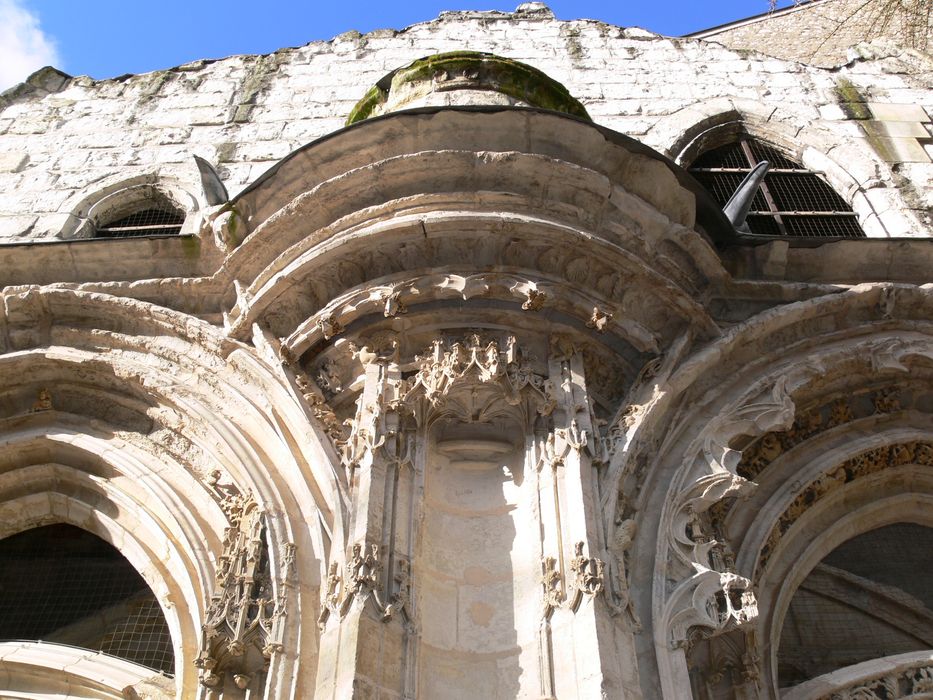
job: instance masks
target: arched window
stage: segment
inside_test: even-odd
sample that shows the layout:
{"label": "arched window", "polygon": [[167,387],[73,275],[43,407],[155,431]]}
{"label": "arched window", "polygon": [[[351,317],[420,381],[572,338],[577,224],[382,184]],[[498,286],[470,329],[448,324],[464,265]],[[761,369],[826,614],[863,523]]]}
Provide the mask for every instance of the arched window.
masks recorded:
{"label": "arched window", "polygon": [[173,235],[180,233],[184,220],[184,214],[173,207],[166,201],[152,200],[140,202],[135,205],[135,210],[130,213],[118,214],[119,218],[110,218],[104,223],[97,225],[94,238],[112,238]]}
{"label": "arched window", "polygon": [[738,141],[710,150],[698,157],[689,170],[721,205],[725,205],[745,177],[758,162],[769,161],[770,169],[754,199],[747,221],[752,234],[773,236],[861,238],[865,236],[855,214],[847,204],[818,173],[804,168],[773,147],[742,135]]}
{"label": "arched window", "polygon": [[174,670],[174,656],[170,632],[157,600],[145,582],[132,566],[114,547],[92,534],[70,525],[56,524],[28,530],[0,541],[0,641],[23,640],[41,640],[101,651],[171,675]]}

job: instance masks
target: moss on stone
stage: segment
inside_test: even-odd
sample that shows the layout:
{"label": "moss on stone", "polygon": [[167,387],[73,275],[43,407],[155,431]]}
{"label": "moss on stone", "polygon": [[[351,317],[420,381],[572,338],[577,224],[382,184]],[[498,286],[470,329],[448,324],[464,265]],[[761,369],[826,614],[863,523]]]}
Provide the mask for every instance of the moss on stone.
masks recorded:
{"label": "moss on stone", "polygon": [[378,106],[386,102],[388,95],[388,91],[380,89],[378,85],[370,88],[365,95],[354,107],[351,111],[346,123],[347,125],[364,120],[370,117]]}
{"label": "moss on stone", "polygon": [[[498,92],[536,107],[561,112],[587,120],[591,120],[582,104],[574,98],[565,87],[537,69],[517,61],[481,52],[460,51],[439,54],[418,60],[388,75],[369,91],[354,107],[347,120],[348,125],[375,115],[380,107],[387,102],[391,93],[407,90],[417,97],[433,92],[449,91],[463,87]],[[443,81],[436,81],[438,76],[445,76]],[[424,85],[421,90],[416,87],[419,83]]]}
{"label": "moss on stone", "polygon": [[185,235],[179,237],[181,241],[182,251],[185,258],[196,259],[200,254],[200,239],[195,235]]}
{"label": "moss on stone", "polygon": [[848,118],[858,120],[872,119],[873,116],[863,97],[855,86],[847,78],[841,77],[837,79],[836,87],[834,89],[839,105]]}

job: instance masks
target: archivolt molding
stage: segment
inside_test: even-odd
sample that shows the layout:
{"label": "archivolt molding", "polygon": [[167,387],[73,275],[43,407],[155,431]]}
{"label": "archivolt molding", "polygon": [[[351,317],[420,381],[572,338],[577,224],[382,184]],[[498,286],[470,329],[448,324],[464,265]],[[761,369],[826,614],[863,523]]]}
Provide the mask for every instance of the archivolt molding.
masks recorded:
{"label": "archivolt molding", "polygon": [[[620,308],[603,298],[569,285],[560,279],[529,271],[472,273],[466,268],[453,269],[414,276],[402,274],[364,284],[336,298],[299,325],[283,343],[291,357],[299,357],[315,345],[338,335],[358,319],[371,315],[393,318],[409,311],[416,311],[420,303],[460,299],[464,301],[477,298],[510,302],[525,311],[553,310],[563,313],[595,328],[594,309],[607,316],[606,322],[598,325],[598,333],[613,332],[623,338],[638,352],[655,354],[660,351],[658,334],[620,312]],[[624,304],[625,296],[619,296],[617,303]]]}
{"label": "archivolt molding", "polygon": [[794,687],[782,696],[787,700],[879,700],[883,698],[914,698],[921,700],[933,692],[933,651],[928,650],[884,657],[847,667],[818,677]]}
{"label": "archivolt molding", "polygon": [[[880,376],[892,382],[914,365],[933,362],[933,346],[925,323],[907,319],[923,317],[930,302],[928,290],[863,286],[839,295],[795,304],[762,314],[686,362],[656,392],[672,392],[682,406],[687,400],[692,410],[675,415],[656,462],[663,462],[665,454],[681,454],[678,474],[673,477],[661,517],[655,573],[655,627],[661,678],[672,697],[688,686],[679,647],[690,647],[691,629],[706,629],[705,635],[727,634],[731,628],[755,627],[759,604],[752,568],[730,540],[712,517],[726,504],[754,497],[755,483],[743,476],[742,449],[753,439],[792,428],[801,401],[809,405],[815,392],[850,391],[853,384],[864,381],[877,388]],[[758,348],[766,349],[736,378],[707,395],[704,388],[717,381],[715,367],[742,366],[742,355],[754,354]],[[706,360],[716,360],[709,377],[695,371]],[[643,416],[640,429],[650,429],[653,415]],[[704,395],[729,404],[704,405]],[[679,395],[675,387],[689,377],[694,385],[685,384]],[[664,414],[664,402],[656,402],[651,408]],[[686,427],[697,417],[702,421],[701,426]],[[692,434],[689,446],[677,443]],[[897,301],[889,306],[884,303],[893,294]],[[650,444],[644,434],[640,444]]]}
{"label": "archivolt molding", "polygon": [[[513,214],[456,209],[428,214],[394,213],[390,219],[366,223],[333,236],[319,246],[287,251],[276,260],[279,270],[265,270],[246,286],[238,283],[237,302],[227,315],[227,324],[234,337],[244,337],[251,323],[261,318],[279,337],[289,335],[301,323],[358,286],[367,283],[380,285],[382,279],[406,275],[427,275],[449,268],[452,273],[467,276],[473,271],[501,268],[505,274],[514,269],[524,269],[526,275],[563,282],[569,288],[589,287],[612,304],[640,308],[628,289],[652,289],[652,301],[666,315],[690,319],[701,326],[705,334],[716,333],[715,326],[695,298],[710,282],[695,273],[687,279],[674,252],[663,248],[649,260],[642,259],[618,243],[592,234],[588,230],[531,214]],[[419,289],[420,297],[407,296],[410,303],[425,302],[435,298],[430,287]],[[637,322],[658,324],[659,320],[638,316]],[[592,314],[592,306],[586,312],[586,319]],[[681,250],[680,258],[691,257]]]}
{"label": "archivolt molding", "polygon": [[[101,653],[92,652],[63,645],[40,642],[0,642],[0,670],[2,674],[4,695],[9,698],[62,697],[90,697],[111,700],[123,700],[130,694],[152,692],[157,698],[172,685],[171,681],[148,668]],[[48,669],[63,669],[57,673]]]}
{"label": "archivolt molding", "polygon": [[[168,490],[140,501],[133,509],[153,518],[163,503],[175,503],[181,512],[191,512],[190,493],[227,514],[202,525],[213,533],[197,538],[211,546],[212,553],[191,554],[202,568],[223,554],[222,532],[232,512],[227,504],[232,496],[251,494],[261,508],[267,535],[271,585],[279,609],[290,600],[282,622],[268,672],[270,687],[290,688],[297,682],[313,682],[314,661],[298,667],[299,649],[312,660],[317,646],[315,625],[302,625],[302,607],[313,618],[317,603],[317,583],[325,560],[323,528],[334,527],[333,518],[341,518],[341,497],[321,446],[308,439],[307,416],[293,387],[255,351],[223,338],[219,331],[195,319],[141,302],[67,290],[29,289],[5,296],[0,338],[5,353],[0,359],[5,392],[14,415],[6,419],[7,427],[25,421],[42,434],[50,418],[64,420],[79,442],[87,431],[112,431],[105,451],[122,459],[136,451],[146,458],[141,472],[166,475]],[[206,605],[214,583],[208,581],[197,595],[199,605]],[[128,478],[107,473],[99,481],[116,486]],[[89,426],[74,420],[90,411],[94,414]],[[292,577],[295,566],[302,567],[301,586]],[[190,571],[183,578],[205,578]],[[299,468],[282,469],[289,461]],[[179,658],[194,658],[192,650]]]}

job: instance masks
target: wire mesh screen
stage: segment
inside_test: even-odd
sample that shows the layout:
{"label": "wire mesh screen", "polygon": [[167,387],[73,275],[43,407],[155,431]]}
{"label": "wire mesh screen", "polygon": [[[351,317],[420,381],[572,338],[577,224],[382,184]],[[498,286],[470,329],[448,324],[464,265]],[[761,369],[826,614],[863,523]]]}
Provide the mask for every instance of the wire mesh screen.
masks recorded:
{"label": "wire mesh screen", "polygon": [[[811,570],[793,595],[783,622],[777,654],[779,686],[785,688],[850,665],[897,654],[928,649],[931,631],[927,622],[933,611],[933,529],[912,523],[895,523],[857,536],[840,545]],[[885,697],[903,697],[897,693]]]}
{"label": "wire mesh screen", "polygon": [[762,142],[747,138],[746,142],[752,154],[754,162],[768,161],[774,170],[782,169],[797,170],[801,169],[799,165],[785,156],[775,148]]}
{"label": "wire mesh screen", "polygon": [[168,673],[173,673],[174,661],[169,630],[154,595],[130,563],[113,547],[90,533],[68,525],[51,525],[30,530],[0,541],[0,636],[0,640],[42,640],[102,651]]}
{"label": "wire mesh screen", "polygon": [[774,236],[860,238],[865,235],[848,205],[818,173],[804,169],[772,146],[744,137],[737,142],[711,150],[701,155],[689,170],[721,206],[725,205],[754,166],[760,161],[768,161],[771,167],[753,200],[747,223],[752,234]]}
{"label": "wire mesh screen", "polygon": [[174,210],[158,208],[149,208],[97,227],[95,237],[115,238],[166,235],[175,235],[180,233],[184,218],[182,214]]}
{"label": "wire mesh screen", "polygon": [[784,217],[784,222],[788,235],[804,237],[829,237],[862,238],[864,234],[854,215],[847,216],[792,216]]}
{"label": "wire mesh screen", "polygon": [[133,661],[144,666],[161,670],[172,675],[174,671],[174,657],[171,637],[161,610],[156,600],[150,594],[141,596],[130,603],[127,615],[111,626],[112,630],[103,637],[100,651]]}
{"label": "wire mesh screen", "polygon": [[749,167],[748,162],[739,142],[737,142],[708,151],[697,158],[693,164],[692,168],[728,168],[743,169],[747,170]]}
{"label": "wire mesh screen", "polygon": [[[745,172],[713,172],[697,170],[692,172],[696,178],[713,196],[714,200],[724,205],[732,196],[748,172],[747,167]],[[760,188],[753,200],[752,211],[769,211],[769,206]]]}
{"label": "wire mesh screen", "polygon": [[807,172],[798,173],[779,173],[769,174],[766,179],[778,211],[799,211],[844,212],[849,210],[845,202],[825,183],[817,175]]}

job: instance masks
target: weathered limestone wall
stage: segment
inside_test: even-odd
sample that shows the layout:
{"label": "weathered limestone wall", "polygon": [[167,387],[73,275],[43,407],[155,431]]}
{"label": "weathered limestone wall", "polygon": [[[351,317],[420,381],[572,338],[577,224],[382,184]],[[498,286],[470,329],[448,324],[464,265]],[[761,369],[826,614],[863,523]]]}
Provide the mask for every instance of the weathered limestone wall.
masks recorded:
{"label": "weathered limestone wall", "polygon": [[881,38],[920,49],[928,48],[932,27],[909,21],[907,16],[889,11],[893,3],[882,0],[816,0],[791,8],[743,21],[731,23],[721,28],[698,32],[692,36],[717,42],[734,49],[758,50],[783,59],[827,67],[839,66],[847,62],[852,48],[861,43]]}
{"label": "weathered limestone wall", "polygon": [[[724,112],[753,117],[761,134],[803,155],[804,146],[793,141],[798,133],[808,133],[807,146],[846,172],[830,182],[853,204],[870,236],[928,235],[923,226],[933,205],[933,164],[917,137],[931,119],[933,93],[909,74],[921,70],[902,56],[878,56],[831,72],[696,40],[664,38],[638,29],[624,29],[593,21],[558,22],[546,8],[532,7],[521,12],[445,13],[438,19],[400,31],[380,30],[362,36],[355,32],[264,56],[238,56],[216,61],[199,61],[165,71],[100,81],[79,77],[64,81],[48,72],[35,78],[36,88],[19,86],[0,97],[0,241],[72,237],[102,193],[132,184],[157,181],[192,212],[204,205],[192,154],[213,162],[233,195],[294,149],[341,128],[352,107],[375,82],[390,71],[426,54],[464,48],[492,52],[526,62],[566,85],[598,124],[626,133],[676,158],[688,133],[721,118]],[[905,105],[913,109],[907,126],[912,148],[878,152],[875,136],[861,127],[858,114],[839,103]],[[197,217],[190,217],[185,230],[197,230]]]}

